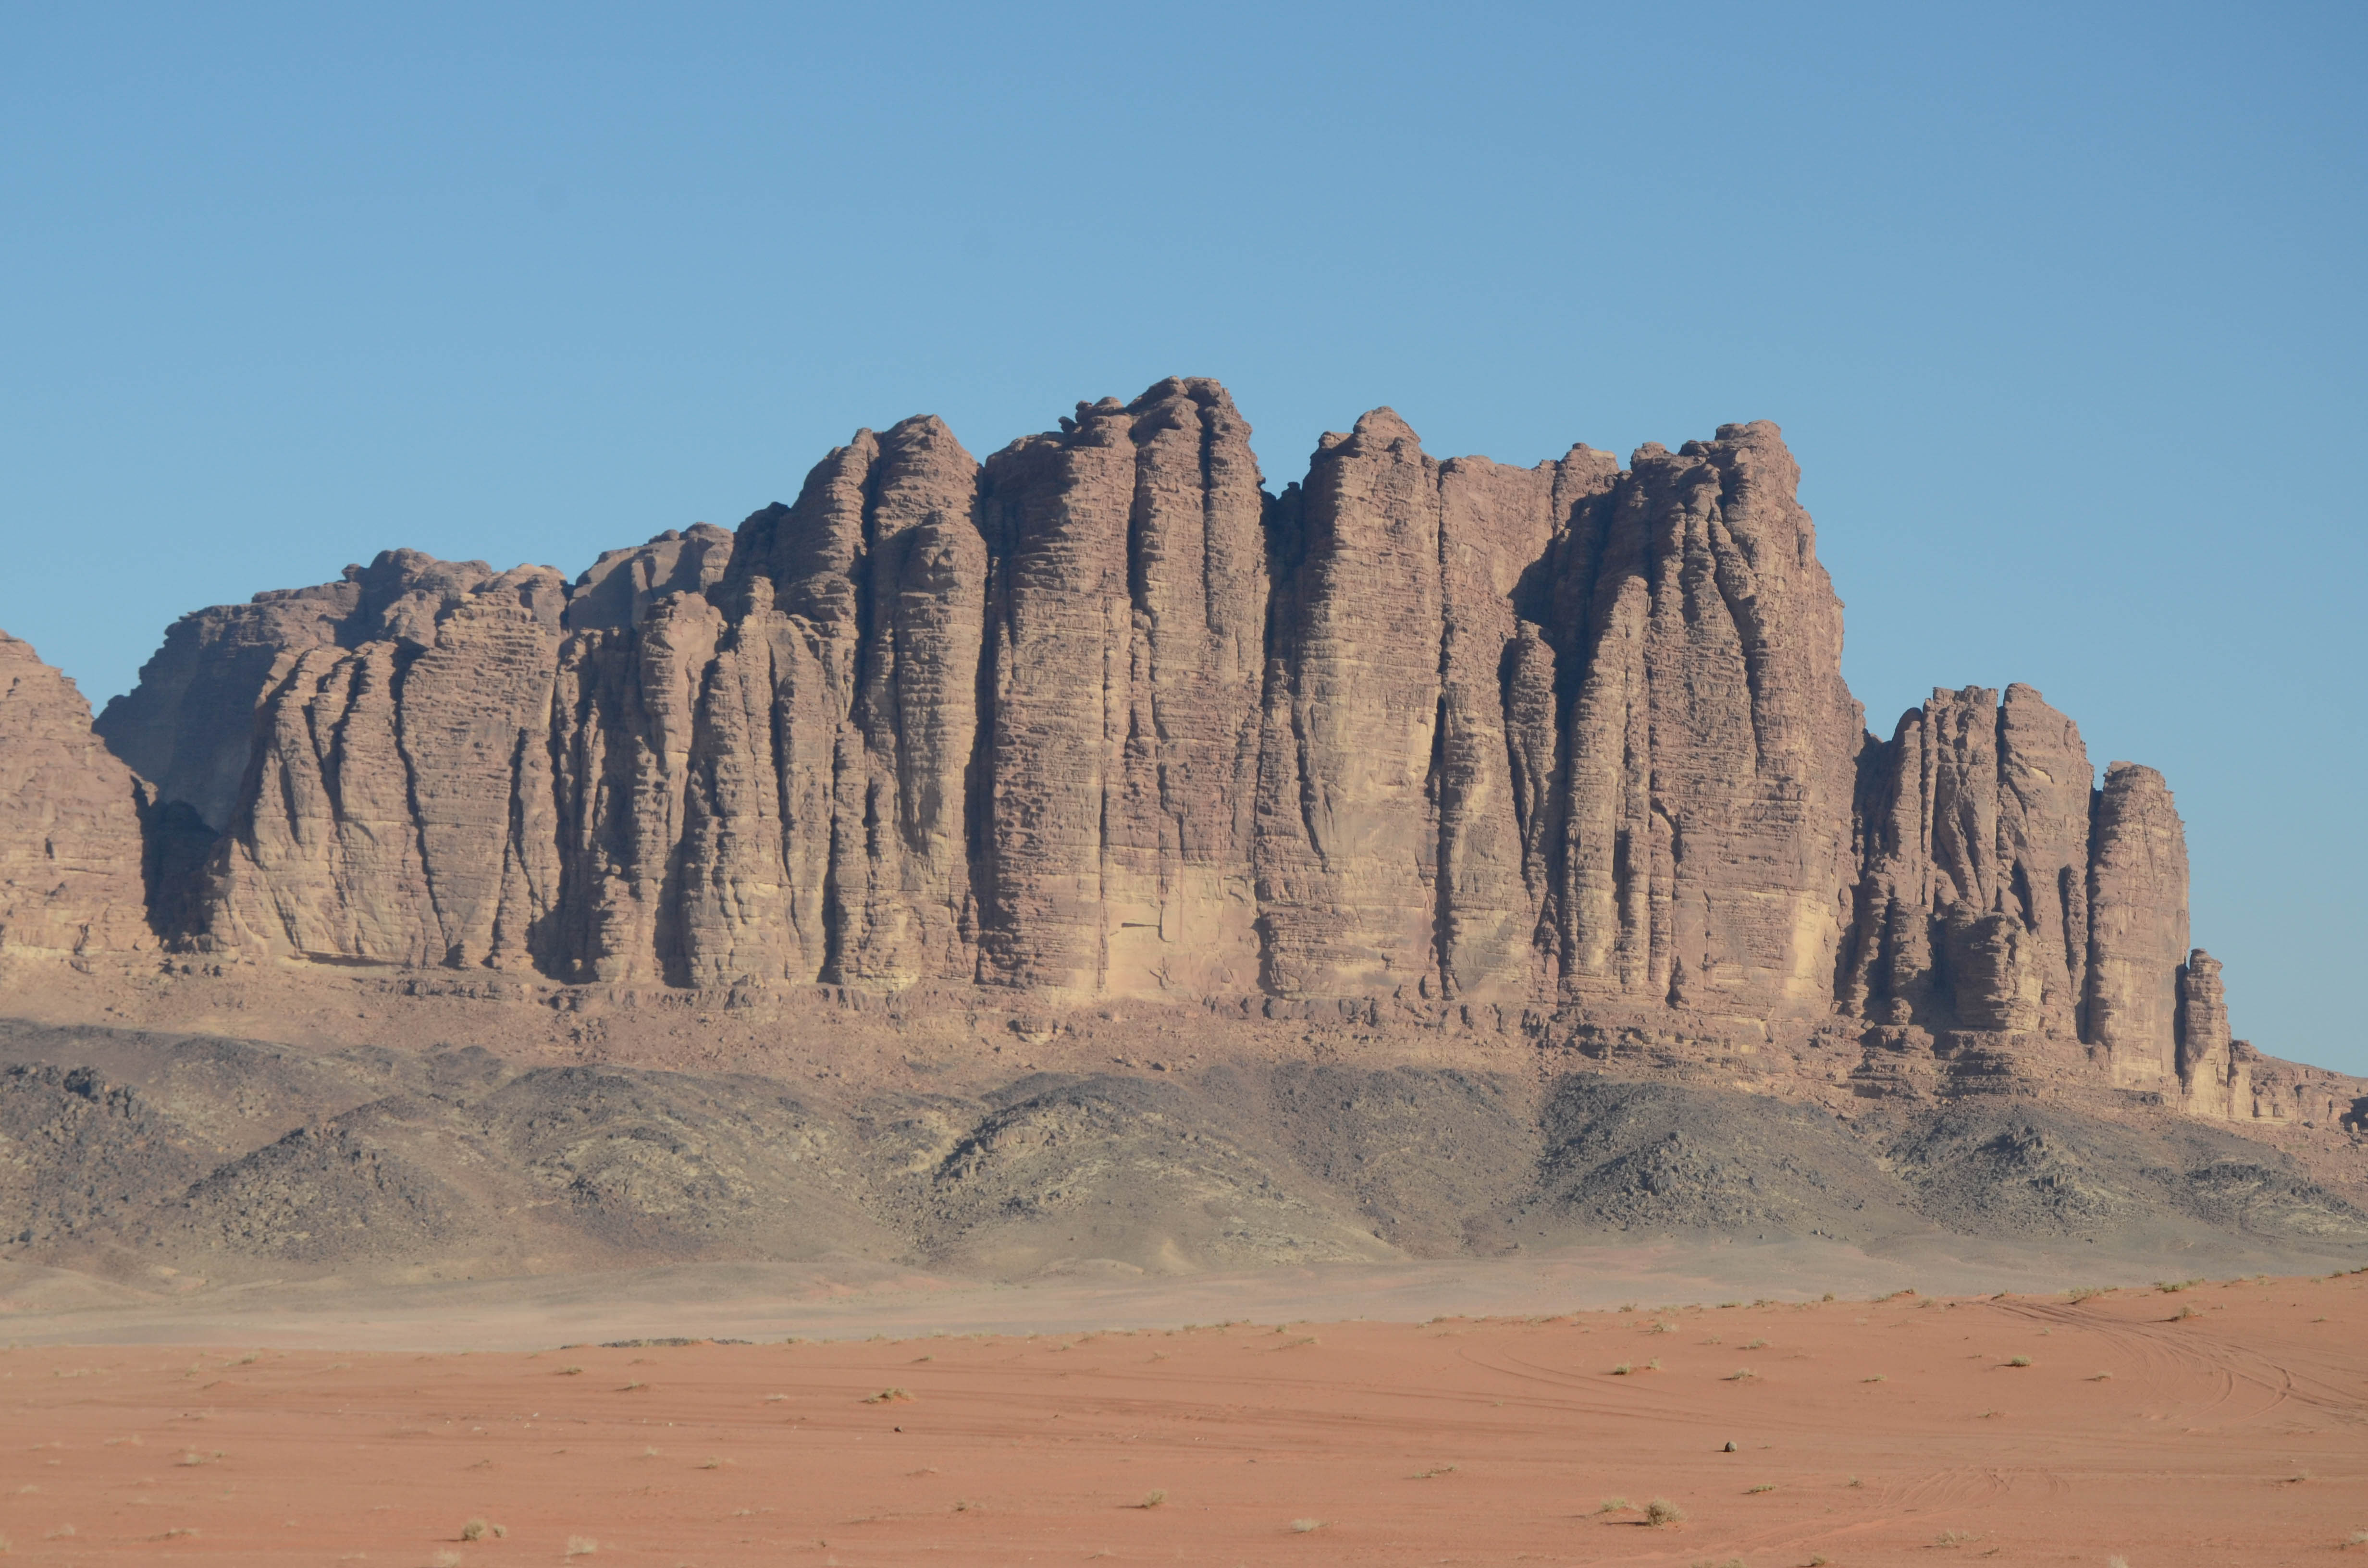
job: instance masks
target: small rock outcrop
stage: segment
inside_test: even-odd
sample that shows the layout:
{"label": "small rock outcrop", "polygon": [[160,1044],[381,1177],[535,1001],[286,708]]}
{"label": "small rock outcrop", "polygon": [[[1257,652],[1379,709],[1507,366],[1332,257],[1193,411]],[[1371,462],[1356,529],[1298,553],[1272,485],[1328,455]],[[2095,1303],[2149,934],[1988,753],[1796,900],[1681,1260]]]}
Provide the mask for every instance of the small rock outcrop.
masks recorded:
{"label": "small rock outcrop", "polygon": [[136,951],[154,945],[147,922],[140,798],[132,773],[93,734],[89,707],[71,680],[40,661],[30,644],[0,631],[0,951],[35,950],[75,954]]}

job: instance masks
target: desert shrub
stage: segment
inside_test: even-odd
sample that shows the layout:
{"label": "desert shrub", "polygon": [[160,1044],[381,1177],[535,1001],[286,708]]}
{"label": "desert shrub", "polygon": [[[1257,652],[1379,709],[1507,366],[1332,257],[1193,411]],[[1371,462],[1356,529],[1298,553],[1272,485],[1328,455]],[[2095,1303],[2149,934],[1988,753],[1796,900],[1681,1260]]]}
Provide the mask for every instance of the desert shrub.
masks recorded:
{"label": "desert shrub", "polygon": [[1645,1522],[1649,1527],[1657,1528],[1682,1523],[1687,1516],[1676,1504],[1661,1498],[1653,1498],[1645,1507]]}

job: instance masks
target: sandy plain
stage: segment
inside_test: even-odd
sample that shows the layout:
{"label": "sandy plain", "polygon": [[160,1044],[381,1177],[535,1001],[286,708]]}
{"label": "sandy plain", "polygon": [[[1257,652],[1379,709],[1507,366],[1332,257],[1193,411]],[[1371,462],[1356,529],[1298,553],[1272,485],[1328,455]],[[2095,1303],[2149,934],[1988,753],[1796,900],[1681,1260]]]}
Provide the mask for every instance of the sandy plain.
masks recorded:
{"label": "sandy plain", "polygon": [[[2368,1274],[2123,1289],[2089,1296],[1888,1297],[1397,1322],[1242,1322],[1171,1329],[435,1352],[49,1344],[0,1352],[0,1525],[17,1562],[68,1563],[700,1565],[1104,1562],[1871,1564],[1964,1562],[2167,1565],[2368,1561],[2348,1540],[2368,1528]],[[1684,1518],[1645,1522],[1656,1497]]]}

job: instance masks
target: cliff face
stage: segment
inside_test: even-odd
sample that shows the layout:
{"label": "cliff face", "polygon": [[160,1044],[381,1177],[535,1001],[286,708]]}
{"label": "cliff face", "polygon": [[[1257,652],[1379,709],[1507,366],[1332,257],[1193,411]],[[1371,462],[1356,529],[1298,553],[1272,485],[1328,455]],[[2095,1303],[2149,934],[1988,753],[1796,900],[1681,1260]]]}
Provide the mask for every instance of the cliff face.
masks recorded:
{"label": "cliff face", "polygon": [[1873,750],[1861,813],[1864,871],[1840,994],[1846,1007],[1889,1024],[2078,1035],[2091,959],[2091,768],[2077,727],[2026,685],[1999,694],[1982,687],[1936,692],[1924,707],[1903,716],[1890,743]]}
{"label": "cliff face", "polygon": [[1151,994],[1251,990],[1258,973],[1249,843],[1268,581],[1258,470],[1247,446],[1249,428],[1214,382],[1165,381],[1131,404],[1081,405],[1058,433],[1021,440],[989,459],[981,479],[979,520],[992,558],[975,778],[979,978],[1078,994]]}
{"label": "cliff face", "polygon": [[70,680],[40,662],[29,644],[0,632],[0,949],[30,949],[71,953],[136,950],[152,945],[146,916],[140,803],[131,773],[92,734],[89,707]]}
{"label": "cliff face", "polygon": [[98,731],[154,787],[150,854],[156,917],[180,943],[205,949],[703,987],[807,980],[888,989],[938,978],[1087,996],[1396,998],[1560,1006],[1618,1018],[1854,1019],[1897,1035],[2078,1042],[2120,1083],[2233,1106],[2241,1072],[2209,959],[2188,952],[2182,830],[2159,775],[2115,762],[2098,789],[2077,728],[2027,687],[1937,693],[1878,744],[1840,678],[1841,616],[1777,427],[1758,422],[1619,462],[1585,446],[1530,469],[1432,456],[1387,408],[1320,442],[1304,482],[1267,494],[1240,414],[1213,381],[1167,381],[1127,405],[1110,398],[977,462],[935,418],[860,433],[814,468],[794,503],[604,554],[577,582],[393,551],[332,584],[186,616]]}

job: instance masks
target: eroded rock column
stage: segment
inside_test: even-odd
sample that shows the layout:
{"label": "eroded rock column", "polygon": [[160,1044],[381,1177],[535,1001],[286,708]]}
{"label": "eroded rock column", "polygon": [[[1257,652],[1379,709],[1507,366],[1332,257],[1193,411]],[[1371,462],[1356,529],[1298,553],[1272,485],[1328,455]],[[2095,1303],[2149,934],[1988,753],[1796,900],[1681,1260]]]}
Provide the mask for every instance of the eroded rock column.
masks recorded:
{"label": "eroded rock column", "polygon": [[2090,932],[2087,1039],[2103,1054],[2115,1084],[2161,1089],[2174,1078],[2179,971],[2188,953],[2188,867],[2182,826],[2164,778],[2151,767],[2117,760],[2110,764],[2096,805],[2089,878]]}
{"label": "eroded rock column", "polygon": [[1266,596],[1263,501],[1247,426],[1214,382],[1170,380],[1129,404],[1082,405],[1059,432],[1019,441],[989,460],[982,479],[982,522],[994,551],[979,871],[981,978],[1075,993],[1143,995],[1222,992],[1255,984],[1256,943],[1248,850]]}

